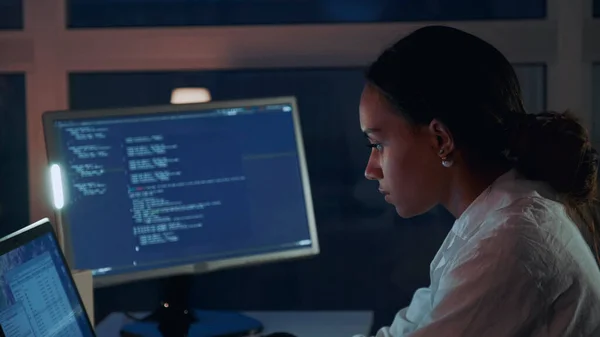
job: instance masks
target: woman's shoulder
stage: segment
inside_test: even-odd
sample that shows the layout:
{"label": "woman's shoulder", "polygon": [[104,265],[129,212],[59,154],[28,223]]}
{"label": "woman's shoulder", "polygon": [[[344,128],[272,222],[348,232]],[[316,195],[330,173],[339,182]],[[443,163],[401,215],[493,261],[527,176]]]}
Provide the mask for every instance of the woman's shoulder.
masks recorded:
{"label": "woman's shoulder", "polygon": [[488,217],[489,220],[500,221],[506,226],[517,225],[539,225],[551,222],[567,222],[571,221],[567,213],[565,206],[561,203],[545,197],[537,195],[528,195],[517,198],[513,200],[507,205],[491,212]]}
{"label": "woman's shoulder", "polygon": [[562,203],[537,195],[526,196],[513,200],[507,205],[491,212],[486,219],[486,222],[497,231],[502,231],[522,235],[529,237],[532,235],[545,237],[578,232],[577,227],[568,214],[566,208]]}
{"label": "woman's shoulder", "polygon": [[484,231],[483,235],[492,235],[496,237],[500,236],[506,239],[514,238],[516,244],[524,239],[528,241],[543,241],[567,234],[571,236],[578,232],[577,227],[568,215],[566,209],[563,204],[540,196],[526,196],[511,201],[510,203],[501,208],[491,211],[486,217],[482,226]]}
{"label": "woman's shoulder", "polygon": [[526,265],[533,270],[537,266],[544,268],[547,274],[549,265],[556,268],[555,272],[568,266],[573,267],[577,264],[577,256],[581,257],[580,250],[589,248],[577,226],[569,216],[563,204],[540,196],[529,196],[515,200],[508,205],[489,214],[482,228],[487,228],[487,233],[481,234],[494,240],[487,240],[488,249],[496,249],[504,251],[516,258],[519,263]]}
{"label": "woman's shoulder", "polygon": [[555,237],[560,223],[570,221],[561,205],[548,199],[532,196],[526,196],[505,202],[501,208],[489,209],[484,215],[482,220],[473,229],[469,236],[464,236],[463,245],[453,246],[456,251],[457,261],[467,260],[475,257],[495,260],[497,264],[508,263],[520,263],[525,257],[537,255],[552,248],[551,237]]}

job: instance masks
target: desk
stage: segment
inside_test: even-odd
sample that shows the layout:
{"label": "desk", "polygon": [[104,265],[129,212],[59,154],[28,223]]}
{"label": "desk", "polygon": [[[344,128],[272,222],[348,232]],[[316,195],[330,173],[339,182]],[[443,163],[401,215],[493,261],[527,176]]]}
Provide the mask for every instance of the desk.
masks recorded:
{"label": "desk", "polygon": [[[312,312],[246,312],[245,315],[252,317],[261,321],[265,328],[264,334],[275,332],[286,332],[291,333],[298,337],[350,337],[357,334],[369,335],[373,317],[373,313],[368,311],[334,311]],[[112,313],[97,325],[96,330],[97,337],[119,337],[120,327],[132,321],[122,313]],[[139,314],[143,317],[143,313]]]}

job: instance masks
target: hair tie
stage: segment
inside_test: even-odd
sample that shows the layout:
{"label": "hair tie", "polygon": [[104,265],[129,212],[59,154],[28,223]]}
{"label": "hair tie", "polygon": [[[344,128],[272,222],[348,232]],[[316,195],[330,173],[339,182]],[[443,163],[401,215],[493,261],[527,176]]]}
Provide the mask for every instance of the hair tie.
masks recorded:
{"label": "hair tie", "polygon": [[507,114],[505,118],[505,123],[506,127],[510,130],[514,129],[518,129],[530,126],[534,123],[538,121],[539,115],[522,112],[518,113],[516,112],[512,112]]}

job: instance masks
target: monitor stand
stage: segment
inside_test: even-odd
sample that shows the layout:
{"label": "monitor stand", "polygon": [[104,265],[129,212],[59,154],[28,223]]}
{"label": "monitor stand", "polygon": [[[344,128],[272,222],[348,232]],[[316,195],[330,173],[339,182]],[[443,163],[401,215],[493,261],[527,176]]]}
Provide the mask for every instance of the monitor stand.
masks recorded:
{"label": "monitor stand", "polygon": [[225,336],[230,337],[251,335],[261,332],[263,328],[261,323],[254,319],[235,312],[196,310],[189,305],[189,300],[193,279],[193,275],[180,275],[165,279],[160,306],[147,316],[133,323],[125,325],[121,330],[121,336],[126,337],[133,336],[152,337],[156,336],[169,337],[194,337]]}

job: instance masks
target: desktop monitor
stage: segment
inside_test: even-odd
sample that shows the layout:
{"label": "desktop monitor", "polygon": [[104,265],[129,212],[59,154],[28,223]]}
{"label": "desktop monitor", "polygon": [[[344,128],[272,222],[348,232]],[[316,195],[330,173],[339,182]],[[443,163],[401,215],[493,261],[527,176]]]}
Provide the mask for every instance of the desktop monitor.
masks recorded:
{"label": "desktop monitor", "polygon": [[79,111],[45,112],[43,119],[49,163],[52,168],[52,183],[55,202],[64,205],[59,212],[66,257],[72,269],[92,271],[96,287],[155,277],[202,272],[223,268],[319,254],[319,249],[297,104],[294,97],[284,97],[194,104]]}
{"label": "desktop monitor", "polygon": [[[205,272],[223,268],[315,255],[319,249],[297,104],[294,97],[284,97],[194,104],[80,111],[45,112],[43,119],[52,184],[52,191],[62,232],[65,255],[72,269],[91,270],[97,287],[144,279]],[[190,324],[202,316],[196,331],[219,331],[223,334],[261,330],[254,320],[205,312],[188,317],[191,310],[180,290],[190,288],[190,277],[172,277],[163,295],[163,304],[150,316],[149,321],[164,323],[169,335],[186,335]],[[136,336],[149,325],[135,325],[126,332]]]}

